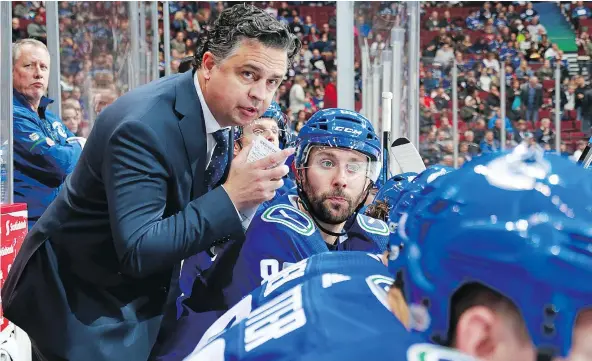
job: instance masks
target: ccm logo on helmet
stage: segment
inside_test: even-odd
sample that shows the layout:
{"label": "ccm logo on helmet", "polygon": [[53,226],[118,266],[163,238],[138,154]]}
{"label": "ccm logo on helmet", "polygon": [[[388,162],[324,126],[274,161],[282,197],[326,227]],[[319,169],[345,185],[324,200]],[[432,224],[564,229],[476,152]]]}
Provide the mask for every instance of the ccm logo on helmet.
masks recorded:
{"label": "ccm logo on helmet", "polygon": [[357,136],[362,134],[362,131],[353,129],[351,128],[341,126],[337,126],[333,128],[334,131],[338,131],[348,133]]}

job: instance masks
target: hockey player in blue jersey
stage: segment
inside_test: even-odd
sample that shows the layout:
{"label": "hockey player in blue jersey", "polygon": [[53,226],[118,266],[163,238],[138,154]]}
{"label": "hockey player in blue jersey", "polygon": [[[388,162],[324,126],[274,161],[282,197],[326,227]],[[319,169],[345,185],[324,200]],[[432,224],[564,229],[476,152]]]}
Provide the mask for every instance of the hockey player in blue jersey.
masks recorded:
{"label": "hockey player in blue jersey", "polygon": [[[263,282],[286,266],[318,253],[334,250],[355,250],[381,253],[386,250],[389,232],[386,224],[358,213],[380,171],[380,143],[369,121],[358,113],[340,109],[325,109],[316,113],[300,131],[297,141],[294,166],[298,194],[286,194],[273,203],[258,217],[253,220],[243,243],[230,242],[222,254],[215,259],[213,266],[203,273],[194,283],[191,297],[183,301],[184,306],[190,309],[178,319],[178,329],[170,337],[161,360],[179,359],[169,355],[183,355],[183,349],[191,351],[197,342],[196,335],[201,335],[213,321]],[[200,313],[197,318],[192,312]]]}
{"label": "hockey player in blue jersey", "polygon": [[[366,359],[377,360],[433,360],[534,361],[538,356],[567,357],[571,360],[590,360],[592,320],[592,255],[589,248],[592,241],[592,191],[587,172],[576,165],[555,155],[530,155],[513,153],[506,155],[491,155],[477,158],[459,170],[432,182],[408,206],[406,214],[389,248],[389,273],[395,275],[395,282],[376,268],[364,274],[363,267],[336,267],[317,277],[285,279],[299,271],[291,268],[285,271],[283,286],[290,289],[253,310],[231,310],[240,322],[232,322],[229,328],[219,330],[219,336],[206,338],[186,360],[312,360],[341,361]],[[396,314],[398,289],[393,284],[402,287],[409,303],[411,316],[410,333],[392,313]],[[251,294],[253,299],[259,298],[267,283]]]}

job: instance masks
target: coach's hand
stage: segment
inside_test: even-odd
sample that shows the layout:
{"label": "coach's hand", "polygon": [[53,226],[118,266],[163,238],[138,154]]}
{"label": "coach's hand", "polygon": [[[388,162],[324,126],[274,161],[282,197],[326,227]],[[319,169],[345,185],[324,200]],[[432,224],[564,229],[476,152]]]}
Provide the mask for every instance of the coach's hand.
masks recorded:
{"label": "coach's hand", "polygon": [[227,180],[223,186],[236,208],[240,211],[251,209],[274,197],[277,189],[283,186],[283,177],[288,174],[289,168],[284,163],[289,156],[294,153],[294,148],[289,148],[272,154],[262,159],[251,163],[247,163],[247,157],[252,145],[244,148],[232,162]]}

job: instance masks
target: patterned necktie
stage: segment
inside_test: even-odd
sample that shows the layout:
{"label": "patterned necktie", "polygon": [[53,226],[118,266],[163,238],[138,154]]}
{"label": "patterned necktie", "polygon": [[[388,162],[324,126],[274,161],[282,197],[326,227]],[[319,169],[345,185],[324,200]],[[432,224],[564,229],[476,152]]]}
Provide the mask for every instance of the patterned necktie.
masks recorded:
{"label": "patterned necktie", "polygon": [[228,161],[229,129],[221,129],[212,134],[216,143],[210,162],[206,170],[204,180],[207,187],[208,191],[215,187],[222,177],[226,168]]}

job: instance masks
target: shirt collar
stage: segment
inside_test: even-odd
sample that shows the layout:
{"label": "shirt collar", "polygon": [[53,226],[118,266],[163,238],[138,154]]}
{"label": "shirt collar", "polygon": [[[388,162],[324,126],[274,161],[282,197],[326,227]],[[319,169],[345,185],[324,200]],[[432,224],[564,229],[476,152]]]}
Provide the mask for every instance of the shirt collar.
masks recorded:
{"label": "shirt collar", "polygon": [[[13,95],[17,100],[20,103],[25,106],[28,106],[30,109],[30,104],[24,95],[16,90],[17,89],[13,89]],[[50,104],[54,102],[54,100],[44,96],[42,96],[40,100],[39,107],[40,108],[44,109]]]}
{"label": "shirt collar", "polygon": [[[198,79],[198,75],[197,70],[194,75],[194,83],[198,97],[200,102],[204,117],[204,121],[207,134],[212,134],[221,129],[222,128],[214,117],[205,101]],[[225,129],[229,129],[231,127],[225,127]]]}

